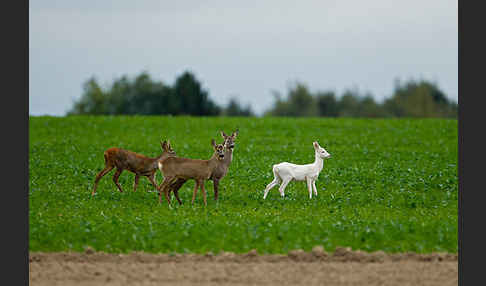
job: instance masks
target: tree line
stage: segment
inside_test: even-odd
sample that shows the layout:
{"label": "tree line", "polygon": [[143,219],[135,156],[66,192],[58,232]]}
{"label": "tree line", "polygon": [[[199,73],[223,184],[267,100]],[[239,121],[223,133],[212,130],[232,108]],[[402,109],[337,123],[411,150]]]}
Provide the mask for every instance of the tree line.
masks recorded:
{"label": "tree line", "polygon": [[139,75],[131,79],[126,76],[114,80],[111,86],[103,88],[93,76],[83,84],[83,91],[80,99],[74,102],[72,109],[66,114],[71,115],[87,114],[106,115],[178,115],[211,116],[225,115],[232,116],[254,116],[251,106],[243,107],[236,97],[232,97],[227,107],[221,107],[211,100],[207,91],[203,89],[201,84],[192,73],[187,71],[176,78],[175,83],[171,86],[159,81],[154,81],[147,72],[143,72]]}
{"label": "tree line", "polygon": [[[143,72],[139,75],[131,79],[126,76],[116,79],[110,86],[103,88],[93,76],[83,84],[83,91],[79,100],[75,101],[68,115],[85,114],[114,115],[120,114],[131,115],[137,114],[144,115],[182,115],[205,116],[255,116],[250,104],[243,106],[237,97],[232,97],[226,106],[220,106],[211,100],[207,91],[203,89],[201,84],[191,72],[186,71],[182,75],[178,76],[172,86],[159,81],[154,81],[147,72]],[[351,117],[440,117],[457,118],[458,106],[455,102],[448,100],[445,94],[433,83],[423,80],[410,80],[404,83],[396,81],[392,96],[386,99],[381,103],[376,102],[370,93],[361,94],[358,90],[348,89],[339,96],[333,91],[321,91],[311,92],[305,84],[297,83],[289,87],[285,99],[279,92],[274,92],[275,101],[272,107],[263,114],[267,116],[294,116]]]}
{"label": "tree line", "polygon": [[394,91],[392,96],[386,99],[381,103],[376,102],[370,93],[361,94],[358,90],[353,90],[349,89],[344,91],[339,98],[334,91],[324,91],[310,92],[307,86],[301,83],[297,83],[290,87],[287,96],[284,100],[279,93],[273,93],[276,99],[273,107],[265,113],[266,115],[277,116],[314,116],[337,117],[370,117],[374,118],[393,117],[440,117],[457,118],[458,110],[458,106],[455,102],[448,100],[445,94],[433,83],[422,80],[418,81],[414,80],[410,80],[403,84],[396,80]]}

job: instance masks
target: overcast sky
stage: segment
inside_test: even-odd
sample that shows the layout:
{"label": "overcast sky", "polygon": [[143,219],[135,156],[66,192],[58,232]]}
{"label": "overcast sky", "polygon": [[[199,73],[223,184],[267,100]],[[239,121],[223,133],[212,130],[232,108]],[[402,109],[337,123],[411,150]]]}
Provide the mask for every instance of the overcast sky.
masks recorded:
{"label": "overcast sky", "polygon": [[90,0],[77,1],[59,0],[30,0],[29,14],[29,114],[34,115],[64,115],[72,106],[73,101],[81,96],[83,83],[93,75],[105,86],[123,75],[135,76],[145,70],[156,80],[172,85],[177,77],[186,70],[192,71],[216,103],[224,106],[232,96],[238,96],[243,104],[251,103],[253,110],[260,114],[274,103],[273,90],[285,94],[290,83],[298,81],[307,84],[311,91],[332,90],[340,95],[347,88],[357,88],[360,92],[371,92],[378,102],[392,94],[395,79],[423,79],[435,82],[453,101],[458,101],[458,32],[457,1],[443,0],[384,0],[352,1],[348,0],[294,1],[279,0],[265,1],[222,1]]}

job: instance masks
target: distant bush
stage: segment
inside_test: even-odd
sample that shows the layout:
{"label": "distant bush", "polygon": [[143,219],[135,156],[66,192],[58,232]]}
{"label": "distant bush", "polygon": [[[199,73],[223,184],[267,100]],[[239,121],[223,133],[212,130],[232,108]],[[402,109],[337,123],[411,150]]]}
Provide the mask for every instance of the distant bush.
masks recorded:
{"label": "distant bush", "polygon": [[254,113],[252,109],[250,104],[249,103],[246,107],[242,107],[239,101],[236,97],[232,97],[229,102],[227,106],[223,111],[223,115],[230,116],[254,116]]}
{"label": "distant bush", "polygon": [[450,117],[457,118],[458,112],[458,107],[457,103],[448,100],[444,93],[434,84],[424,81],[416,81],[412,80],[402,84],[397,80],[395,84],[395,88],[393,96],[385,101],[383,106],[386,111],[397,117]]}
{"label": "distant bush", "polygon": [[373,97],[369,92],[363,95],[356,90],[347,90],[339,97],[332,91],[319,91],[315,93],[310,92],[306,85],[301,83],[297,83],[289,88],[285,99],[277,92],[274,93],[276,99],[273,107],[265,113],[265,115],[276,116],[312,116],[335,117],[419,117],[442,117],[457,118],[458,108],[457,103],[448,100],[444,93],[434,84],[423,80],[419,81],[412,80],[402,85],[398,80],[395,84],[395,88],[392,96],[381,103],[376,103]]}
{"label": "distant bush", "polygon": [[[151,79],[148,73],[144,72],[132,79],[125,76],[115,80],[111,86],[103,88],[93,76],[83,84],[83,91],[79,100],[75,101],[68,115],[83,114],[114,115],[160,115],[227,116],[255,116],[250,104],[243,107],[236,96],[232,97],[226,107],[219,106],[209,98],[209,92],[203,89],[201,84],[191,72],[186,71],[176,79],[173,86]],[[341,96],[337,96],[334,91],[323,91],[311,92],[305,84],[297,82],[289,88],[285,99],[279,92],[273,92],[275,99],[273,107],[266,111],[263,115],[303,117],[307,116],[324,117],[365,117],[375,118],[398,117],[438,117],[457,118],[458,112],[458,106],[455,102],[448,100],[445,94],[433,83],[423,80],[419,81],[411,80],[402,84],[397,79],[392,96],[379,103],[375,102],[373,95],[369,93],[362,94],[356,89],[345,90]]]}
{"label": "distant bush", "polygon": [[191,72],[185,72],[176,79],[174,86],[165,85],[161,82],[153,81],[147,73],[143,72],[132,80],[124,76],[116,80],[108,89],[103,89],[94,77],[85,82],[81,98],[75,102],[68,114],[123,114],[162,115],[166,114],[179,115],[213,116],[221,114],[221,108],[212,101],[209,97],[208,92],[201,88],[201,84]]}

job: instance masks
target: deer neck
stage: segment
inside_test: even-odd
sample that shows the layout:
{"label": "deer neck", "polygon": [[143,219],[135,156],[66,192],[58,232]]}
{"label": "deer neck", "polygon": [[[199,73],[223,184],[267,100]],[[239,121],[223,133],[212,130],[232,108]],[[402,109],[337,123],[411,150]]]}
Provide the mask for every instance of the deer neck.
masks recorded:
{"label": "deer neck", "polygon": [[232,157],[233,151],[231,148],[228,148],[225,152],[225,158],[223,159],[223,163],[225,166],[229,166],[230,165],[232,161]]}
{"label": "deer neck", "polygon": [[167,155],[163,153],[161,154],[155,158],[152,159],[157,163],[157,162],[162,160],[170,156],[164,156]]}
{"label": "deer neck", "polygon": [[217,153],[214,153],[210,159],[208,160],[208,164],[211,169],[213,169],[217,167],[219,163],[218,157]]}
{"label": "deer neck", "polygon": [[318,153],[315,153],[315,159],[314,164],[316,167],[319,173],[323,168],[323,160],[319,155]]}
{"label": "deer neck", "polygon": [[150,158],[152,162],[151,165],[152,167],[156,169],[157,168],[159,167],[157,166],[158,162],[162,159],[162,154],[154,158]]}
{"label": "deer neck", "polygon": [[158,169],[158,162],[163,160],[171,156],[163,153],[158,156],[154,158],[150,158],[154,161],[152,162],[156,169],[157,167]]}

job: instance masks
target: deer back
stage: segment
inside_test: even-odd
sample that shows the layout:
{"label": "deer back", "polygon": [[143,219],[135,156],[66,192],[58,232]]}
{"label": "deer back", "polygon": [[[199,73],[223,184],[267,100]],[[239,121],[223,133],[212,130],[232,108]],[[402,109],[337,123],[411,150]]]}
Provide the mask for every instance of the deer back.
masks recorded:
{"label": "deer back", "polygon": [[187,158],[174,157],[170,157],[159,163],[159,167],[162,172],[165,176],[173,176],[181,178],[189,178],[208,179],[210,176],[215,166],[214,161],[212,158],[209,160],[193,159]]}

